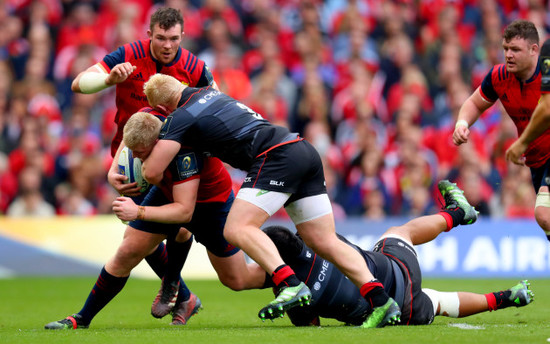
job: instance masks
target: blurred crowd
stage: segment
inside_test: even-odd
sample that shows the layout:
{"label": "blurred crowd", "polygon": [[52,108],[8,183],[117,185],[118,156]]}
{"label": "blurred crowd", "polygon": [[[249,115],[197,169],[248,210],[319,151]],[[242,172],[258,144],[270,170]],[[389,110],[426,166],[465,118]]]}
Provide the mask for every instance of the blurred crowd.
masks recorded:
{"label": "blurred crowd", "polygon": [[[494,64],[503,63],[502,29],[514,19],[530,19],[539,29],[542,44],[550,27],[549,6],[546,1],[538,0],[199,0],[0,0],[0,209],[0,213],[12,216],[89,215],[111,213],[111,203],[116,194],[105,178],[111,161],[109,146],[115,130],[114,87],[94,95],[73,94],[69,86],[76,75],[125,43],[145,38],[150,16],[159,5],[180,8],[185,19],[183,46],[208,64],[221,90],[244,103],[274,123],[291,128],[313,143],[323,157],[327,184],[337,220],[354,216],[380,220],[388,216],[416,216],[430,213],[442,206],[436,197],[436,182],[444,177],[457,182],[482,215],[494,217],[532,217],[535,197],[528,168],[512,165],[504,160],[504,152],[517,135],[516,129],[500,105],[494,106],[473,125],[469,143],[456,148],[451,139],[458,110]],[[237,189],[244,173],[230,169]]]}

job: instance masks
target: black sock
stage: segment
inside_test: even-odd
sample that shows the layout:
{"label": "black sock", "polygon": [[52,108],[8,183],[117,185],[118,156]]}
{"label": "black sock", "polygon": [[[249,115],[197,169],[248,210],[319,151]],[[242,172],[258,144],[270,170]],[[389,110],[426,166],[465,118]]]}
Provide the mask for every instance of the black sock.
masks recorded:
{"label": "black sock", "polygon": [[451,217],[452,221],[452,227],[456,227],[457,226],[463,221],[465,214],[464,210],[458,207],[454,208],[444,209],[440,211],[447,214]]}
{"label": "black sock", "polygon": [[501,309],[513,306],[517,306],[513,301],[509,299],[511,295],[511,291],[509,290],[504,290],[506,291],[493,292],[492,294],[494,295],[496,302],[496,309]]}
{"label": "black sock", "polygon": [[182,243],[177,242],[173,240],[167,240],[167,247],[168,261],[164,278],[164,282],[169,281],[173,282],[179,279],[180,283],[177,301],[176,302],[178,303],[186,301],[190,298],[190,291],[181,277],[181,271],[184,265],[193,242],[193,235],[190,239]]}
{"label": "black sock", "polygon": [[381,282],[376,279],[368,282],[363,285],[360,289],[360,293],[370,304],[372,308],[383,306],[388,301],[389,297],[384,288]]}
{"label": "black sock", "polygon": [[88,325],[99,311],[115,297],[123,288],[129,277],[117,277],[110,274],[103,268],[100,273],[97,280],[88,297],[82,309],[78,312],[82,317],[82,324]]}
{"label": "black sock", "polygon": [[168,260],[165,273],[163,278],[165,282],[174,282],[178,280],[181,274],[181,271],[184,265],[193,242],[193,235],[191,238],[185,242],[181,243],[177,242],[174,240],[168,240],[166,245]]}
{"label": "black sock", "polygon": [[[146,261],[158,277],[162,279],[167,269],[168,259],[168,254],[165,243],[161,242],[158,246],[156,250],[145,258]],[[184,301],[188,300],[190,296],[190,291],[181,277],[180,278],[180,283],[177,302]]]}

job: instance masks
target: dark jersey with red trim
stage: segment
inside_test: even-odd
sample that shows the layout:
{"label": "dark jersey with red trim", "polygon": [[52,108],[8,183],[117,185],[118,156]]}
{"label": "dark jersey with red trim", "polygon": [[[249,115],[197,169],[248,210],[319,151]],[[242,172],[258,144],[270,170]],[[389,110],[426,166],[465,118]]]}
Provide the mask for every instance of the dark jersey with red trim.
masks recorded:
{"label": "dark jersey with red trim", "polygon": [[[361,295],[358,288],[330,262],[322,258],[304,244],[302,251],[295,259],[284,258],[286,263],[294,270],[298,278],[306,283],[312,293],[312,301],[310,306],[296,308],[288,311],[289,316],[295,325],[307,325],[317,316],[336,319],[343,322],[355,325],[361,325],[373,308]],[[381,253],[366,251],[351,243],[340,235],[339,238],[360,252],[363,256],[370,270],[395,300],[403,297],[392,294],[395,277],[394,272],[389,258]],[[274,240],[276,245],[285,245],[285,243],[279,243]]]}
{"label": "dark jersey with red trim", "polygon": [[542,46],[541,51],[539,58],[539,63],[541,71],[541,93],[550,93],[550,39],[547,39]]}
{"label": "dark jersey with red trim", "polygon": [[[164,178],[159,186],[163,193],[169,200],[173,202],[172,190],[174,185],[198,178],[200,178],[199,188],[197,194],[197,203],[224,202],[227,200],[232,190],[232,183],[231,178],[224,165],[219,159],[211,157],[205,157],[201,154],[196,154],[190,147],[182,147],[178,153],[164,172]],[[138,112],[147,112],[153,114],[162,121],[166,119],[165,115],[149,107],[138,109]]]}
{"label": "dark jersey with red trim", "polygon": [[165,65],[156,60],[151,54],[150,47],[150,40],[146,39],[123,45],[113,52],[105,56],[100,63],[101,67],[108,73],[119,63],[129,62],[137,68],[127,80],[116,85],[116,101],[117,113],[115,119],[117,126],[117,131],[111,145],[111,150],[113,157],[122,139],[122,130],[129,117],[140,108],[149,105],[143,90],[143,85],[152,75],[159,73],[171,75],[186,85],[202,87],[212,85],[213,77],[205,63],[187,50],[180,47],[174,60],[170,63]]}
{"label": "dark jersey with red trim", "polygon": [[297,138],[297,134],[293,134],[286,128],[274,125],[270,123],[248,107],[234,99],[210,87],[202,88],[187,87],[183,92],[178,107],[166,120],[159,137],[160,139],[177,141],[184,146],[189,146],[209,156],[215,156],[234,167],[247,171],[256,157],[263,152],[277,145]]}
{"label": "dark jersey with red trim", "polygon": [[[484,99],[493,102],[499,99],[516,126],[519,136],[524,131],[540,98],[541,88],[541,72],[539,63],[533,76],[525,82],[518,80],[514,74],[508,72],[504,63],[493,67],[483,81],[480,87],[481,94]],[[536,168],[542,166],[550,157],[550,131],[547,131],[531,143],[525,153],[526,161],[527,166]]]}

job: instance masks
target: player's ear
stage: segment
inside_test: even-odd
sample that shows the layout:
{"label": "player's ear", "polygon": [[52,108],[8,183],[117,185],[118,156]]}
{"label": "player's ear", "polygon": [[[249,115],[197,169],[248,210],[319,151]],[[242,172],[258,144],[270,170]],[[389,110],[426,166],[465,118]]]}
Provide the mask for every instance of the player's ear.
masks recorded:
{"label": "player's ear", "polygon": [[151,40],[152,38],[152,32],[149,28],[147,31],[148,38],[149,37]]}

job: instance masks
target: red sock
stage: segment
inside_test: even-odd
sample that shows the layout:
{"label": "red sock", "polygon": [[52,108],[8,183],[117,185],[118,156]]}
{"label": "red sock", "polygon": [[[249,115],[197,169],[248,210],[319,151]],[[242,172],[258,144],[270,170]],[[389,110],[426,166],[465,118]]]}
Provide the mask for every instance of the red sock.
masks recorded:
{"label": "red sock", "polygon": [[385,291],[382,283],[375,279],[375,280],[365,283],[360,289],[360,294],[370,303],[371,307],[378,307],[383,305],[387,302],[389,297]]}
{"label": "red sock", "polygon": [[443,216],[447,224],[447,229],[444,231],[446,232],[450,231],[453,227],[453,220],[450,214],[446,212],[442,211],[438,213],[442,216]]}
{"label": "red sock", "polygon": [[488,305],[489,311],[492,311],[497,310],[497,303],[495,295],[493,293],[489,293],[484,295],[486,298]]}
{"label": "red sock", "polygon": [[282,283],[284,283],[287,285],[289,284],[284,281],[291,276],[295,274],[291,267],[285,264],[278,267],[272,274],[272,279],[275,285],[278,286]]}

